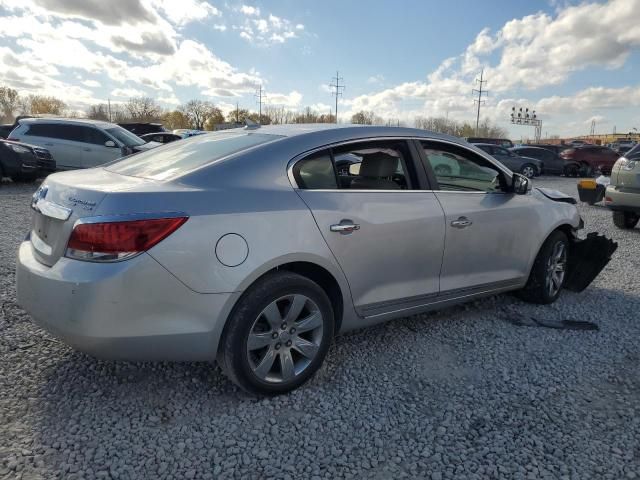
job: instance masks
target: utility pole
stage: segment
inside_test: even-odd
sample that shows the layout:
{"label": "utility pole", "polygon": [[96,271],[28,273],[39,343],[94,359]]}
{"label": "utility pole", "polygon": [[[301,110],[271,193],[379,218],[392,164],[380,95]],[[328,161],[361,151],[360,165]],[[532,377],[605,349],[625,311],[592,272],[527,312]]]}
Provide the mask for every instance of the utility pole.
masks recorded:
{"label": "utility pole", "polygon": [[342,96],[342,91],[345,87],[344,83],[340,84],[341,80],[343,83],[344,79],[339,76],[339,72],[336,70],[336,77],[332,78],[332,82],[329,87],[336,89],[332,93],[335,97],[335,123],[338,124],[338,99],[341,94]]}
{"label": "utility pole", "polygon": [[110,99],[108,99],[108,111],[109,121],[111,124],[112,120],[111,109]]}
{"label": "utility pole", "polygon": [[239,104],[237,100],[236,105],[236,111],[235,122],[238,123],[239,123]]}
{"label": "utility pole", "polygon": [[262,118],[262,110],[263,98],[266,98],[266,94],[265,94],[261,84],[260,84],[256,92],[255,96],[259,105],[259,112],[258,123],[260,123]]}
{"label": "utility pole", "polygon": [[480,79],[475,79],[476,83],[480,85],[478,89],[472,89],[473,94],[478,93],[478,98],[476,101],[474,98],[474,104],[477,103],[477,111],[476,132],[476,136],[478,136],[480,114],[481,104],[484,104],[485,102],[482,98],[483,93],[486,96],[488,92],[483,89],[483,85],[488,82],[483,79],[483,73],[484,69],[482,69]]}

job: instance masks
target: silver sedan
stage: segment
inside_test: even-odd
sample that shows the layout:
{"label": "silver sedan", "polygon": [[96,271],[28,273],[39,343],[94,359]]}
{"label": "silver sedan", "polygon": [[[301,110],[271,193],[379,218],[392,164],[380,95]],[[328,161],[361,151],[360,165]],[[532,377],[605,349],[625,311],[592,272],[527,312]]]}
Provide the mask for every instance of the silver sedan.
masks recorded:
{"label": "silver sedan", "polygon": [[556,300],[564,287],[582,291],[600,271],[616,248],[614,243],[596,234],[580,240],[575,233],[583,226],[573,199],[558,192],[532,188],[527,178],[511,172],[484,152],[458,139],[414,129],[323,125],[251,127],[198,136],[93,169],[50,175],[34,195],[31,232],[19,248],[17,271],[18,299],[37,323],[77,349],[99,357],[132,360],[217,360],[228,376],[244,390],[261,394],[283,393],[302,385],[321,365],[335,333],[507,291],[516,291],[523,300],[545,304]]}

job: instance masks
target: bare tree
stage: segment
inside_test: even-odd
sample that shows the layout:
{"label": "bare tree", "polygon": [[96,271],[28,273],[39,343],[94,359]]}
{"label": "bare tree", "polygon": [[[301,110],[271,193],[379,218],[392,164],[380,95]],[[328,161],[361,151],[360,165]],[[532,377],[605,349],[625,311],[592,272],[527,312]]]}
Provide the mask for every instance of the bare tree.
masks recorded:
{"label": "bare tree", "polygon": [[96,120],[109,121],[109,110],[107,104],[99,104],[90,106],[89,110],[86,112],[87,118]]}
{"label": "bare tree", "polygon": [[351,123],[355,124],[372,125],[380,125],[384,124],[384,119],[378,116],[372,111],[360,111],[351,116]]}
{"label": "bare tree", "polygon": [[19,109],[20,105],[20,98],[17,91],[8,87],[0,87],[0,120],[3,122],[10,122],[14,120],[15,114]]}
{"label": "bare tree", "polygon": [[156,103],[154,99],[147,97],[133,97],[125,104],[125,108],[128,112],[130,119],[139,122],[147,122],[155,120],[159,120],[163,109]]}
{"label": "bare tree", "polygon": [[21,100],[21,109],[24,114],[36,115],[41,114],[62,115],[67,106],[63,101],[53,96],[35,95],[31,95]]}
{"label": "bare tree", "polygon": [[[468,121],[462,122],[454,120],[450,120],[443,117],[416,117],[414,121],[414,127],[459,137],[471,137],[476,136],[475,128]],[[482,137],[499,138],[507,137],[508,133],[504,128],[495,125],[486,117],[479,126],[478,132],[478,136]]]}
{"label": "bare tree", "polygon": [[212,102],[200,100],[192,100],[180,107],[180,111],[188,117],[191,127],[198,130],[203,130],[210,119],[214,119],[219,123],[223,122],[224,118],[219,108],[215,107]]}
{"label": "bare tree", "polygon": [[170,111],[163,114],[161,119],[164,126],[169,129],[173,130],[178,129],[183,129],[190,128],[190,123],[188,118],[183,112],[176,110]]}

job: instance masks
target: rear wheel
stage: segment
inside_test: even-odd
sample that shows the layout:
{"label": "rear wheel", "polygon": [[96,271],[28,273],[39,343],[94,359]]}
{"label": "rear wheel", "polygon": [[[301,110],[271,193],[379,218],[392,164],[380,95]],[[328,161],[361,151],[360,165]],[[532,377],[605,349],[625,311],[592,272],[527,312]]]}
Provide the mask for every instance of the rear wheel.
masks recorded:
{"label": "rear wheel", "polygon": [[534,165],[530,164],[526,164],[521,167],[521,169],[520,173],[530,179],[535,177],[537,170]]}
{"label": "rear wheel", "polygon": [[613,211],[613,221],[615,226],[622,229],[631,229],[635,227],[638,223],[640,219],[640,215],[636,214],[632,212],[618,211]]}
{"label": "rear wheel", "polygon": [[523,300],[531,303],[544,304],[553,303],[558,297],[564,284],[567,271],[569,242],[566,235],[560,231],[554,231],[543,244],[537,256],[533,266],[527,283],[524,288],[516,294]]}
{"label": "rear wheel", "polygon": [[580,174],[580,169],[579,165],[575,164],[569,164],[564,167],[563,172],[565,176],[570,177],[576,177]]}
{"label": "rear wheel", "polygon": [[271,395],[288,392],[302,385],[319,369],[326,355],[334,333],[334,316],[331,304],[324,290],[308,278],[289,272],[278,272],[264,277],[248,290],[239,302],[231,317],[224,333],[218,358],[223,370],[232,381],[249,393]]}

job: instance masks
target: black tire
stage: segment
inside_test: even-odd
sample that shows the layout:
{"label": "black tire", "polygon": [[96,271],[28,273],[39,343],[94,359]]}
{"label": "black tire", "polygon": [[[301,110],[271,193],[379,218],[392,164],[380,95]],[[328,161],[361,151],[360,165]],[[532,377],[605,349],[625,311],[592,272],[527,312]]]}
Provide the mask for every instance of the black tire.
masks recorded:
{"label": "black tire", "polygon": [[559,287],[556,292],[551,293],[547,287],[547,278],[549,261],[554,252],[555,247],[560,242],[564,244],[565,251],[568,255],[569,243],[568,238],[563,232],[556,230],[544,242],[535,260],[527,283],[524,288],[515,293],[520,299],[530,303],[541,304],[549,304],[554,302],[559,296],[567,277],[566,266],[569,262],[565,262],[565,271]]}
{"label": "black tire", "polygon": [[633,229],[638,223],[640,219],[640,215],[632,212],[620,211],[613,211],[613,222],[616,227],[623,229]]}
{"label": "black tire", "polygon": [[530,179],[534,178],[536,176],[537,168],[532,164],[527,163],[529,164],[524,164],[521,168],[520,173]]}
{"label": "black tire", "polygon": [[570,164],[565,166],[563,170],[563,174],[567,177],[576,177],[578,176],[580,171],[580,167],[576,164]]}
{"label": "black tire", "polygon": [[594,170],[592,166],[588,164],[584,163],[583,162],[580,166],[580,175],[584,177],[593,177],[594,175]]}
{"label": "black tire", "polygon": [[[322,364],[332,341],[334,332],[334,315],[332,305],[325,291],[316,283],[305,277],[291,272],[282,271],[265,275],[246,291],[234,309],[225,327],[218,353],[217,359],[224,373],[237,385],[248,393],[259,395],[277,395],[296,389],[309,380]],[[322,332],[317,351],[308,365],[290,381],[265,381],[256,374],[250,362],[248,347],[249,336],[263,311],[276,300],[292,295],[302,295],[311,300],[317,307],[322,316]],[[278,356],[278,364],[283,367]],[[270,349],[274,347],[264,347]]]}

